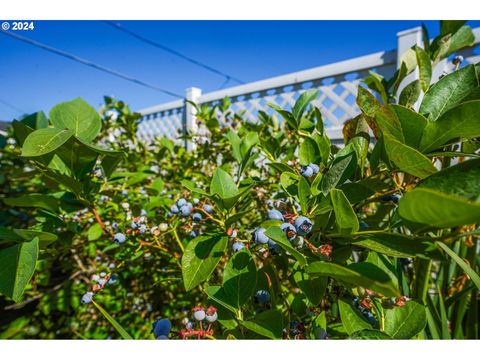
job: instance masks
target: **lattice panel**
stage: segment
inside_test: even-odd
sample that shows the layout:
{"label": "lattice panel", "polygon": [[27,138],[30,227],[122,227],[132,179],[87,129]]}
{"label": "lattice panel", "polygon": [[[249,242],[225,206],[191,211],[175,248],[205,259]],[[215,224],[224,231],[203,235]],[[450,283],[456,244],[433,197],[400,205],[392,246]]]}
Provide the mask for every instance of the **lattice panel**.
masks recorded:
{"label": "lattice panel", "polygon": [[184,109],[185,108],[181,107],[147,115],[143,117],[138,129],[138,135],[142,140],[151,142],[157,137],[167,137],[171,139],[176,139],[181,135]]}
{"label": "lattice panel", "polygon": [[[275,113],[267,104],[272,103],[288,110],[292,108],[299,96],[305,91],[309,89],[319,89],[319,98],[312,103],[321,109],[326,129],[327,128],[342,126],[345,121],[359,114],[359,110],[355,103],[357,92],[357,88],[363,78],[368,75],[368,70],[364,71],[344,74],[333,77],[316,80],[298,84],[285,86],[254,93],[233,97],[229,100],[232,102],[231,110],[238,114],[242,114],[245,119],[253,122],[257,121],[259,111],[263,111],[269,114]],[[370,69],[388,78],[393,75],[395,69],[395,65],[388,65],[375,69]],[[216,105],[220,101],[214,101],[208,105]],[[220,111],[218,111],[219,120],[223,122]]]}

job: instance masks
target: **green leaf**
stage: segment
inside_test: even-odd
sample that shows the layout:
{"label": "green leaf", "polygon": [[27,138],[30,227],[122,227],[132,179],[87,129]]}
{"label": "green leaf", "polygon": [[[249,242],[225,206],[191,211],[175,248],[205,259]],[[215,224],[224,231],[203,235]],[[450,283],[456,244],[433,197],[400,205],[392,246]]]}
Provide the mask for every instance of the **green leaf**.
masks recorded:
{"label": "green leaf", "polygon": [[238,314],[233,300],[227,296],[223,288],[219,286],[210,286],[206,288],[205,287],[204,291],[210,299],[216,302],[234,314]]}
{"label": "green leaf", "polygon": [[356,102],[357,104],[364,114],[370,117],[374,117],[377,110],[382,106],[372,94],[366,89],[360,86],[359,85]]}
{"label": "green leaf", "polygon": [[405,144],[415,149],[418,149],[420,144],[421,138],[425,127],[428,123],[428,121],[425,117],[411,109],[398,105],[389,105],[390,109],[394,112],[398,119],[400,123],[402,131]]}
{"label": "green leaf", "polygon": [[402,171],[418,177],[423,178],[433,174],[437,171],[431,160],[415,149],[404,144],[388,135],[384,134],[384,139],[385,149],[390,160]]}
{"label": "green leaf", "polygon": [[182,271],[185,289],[190,290],[204,281],[211,275],[224,253],[227,245],[228,239],[226,236],[220,235],[202,235],[190,241],[185,249],[182,259]]}
{"label": "green leaf", "polygon": [[473,160],[465,161],[444,169],[424,179],[417,185],[416,189],[423,188],[430,189],[448,194],[459,196],[472,200],[477,199],[480,194],[480,159],[475,159]]}
{"label": "green leaf", "polygon": [[357,332],[350,335],[348,339],[355,340],[392,340],[392,338],[388,335],[381,331],[372,329],[364,329],[366,330],[361,330]]}
{"label": "green leaf", "polygon": [[12,298],[16,303],[20,300],[25,288],[33,275],[38,255],[39,247],[39,242],[38,238],[34,238],[32,241],[20,243],[6,248],[0,249],[0,293]]}
{"label": "green leaf", "polygon": [[[58,239],[57,235],[51,233],[28,229],[15,229],[12,231],[25,241],[31,241],[38,237],[39,244],[39,248],[41,249],[46,247]],[[0,236],[1,239],[1,233]]]}
{"label": "green leaf", "polygon": [[310,264],[306,269],[307,273],[317,274],[321,276],[329,276],[337,280],[340,280],[355,286],[361,286],[381,293],[386,296],[398,296],[399,294],[398,290],[392,284],[389,276],[379,268],[372,264],[364,263],[356,263],[345,267],[334,263],[319,261]]}
{"label": "green leaf", "polygon": [[447,57],[454,52],[463,48],[472,46],[475,42],[475,36],[469,26],[463,26],[453,34],[449,34],[445,36],[439,35],[440,39],[434,41],[435,49],[433,57],[434,60],[439,61],[442,59]]}
{"label": "green leaf", "polygon": [[98,223],[94,223],[89,229],[87,235],[87,237],[89,241],[93,241],[99,239],[103,234],[104,233],[102,228]]}
{"label": "green leaf", "polygon": [[232,177],[226,172],[220,168],[217,168],[215,171],[211,181],[210,188],[210,192],[213,196],[213,194],[219,194],[220,198],[225,199],[234,197],[238,195],[239,191]]}
{"label": "green leaf", "polygon": [[311,163],[317,163],[320,157],[320,151],[316,141],[309,137],[305,137],[303,141],[299,147],[299,158],[300,164],[304,165],[308,165]]}
{"label": "green leaf", "polygon": [[427,91],[423,99],[419,112],[426,116],[430,121],[436,121],[442,114],[463,102],[466,97],[479,86],[479,83],[476,74],[474,65],[468,65],[442,78]]}
{"label": "green leaf", "polygon": [[100,312],[115,329],[120,335],[124,340],[133,340],[133,339],[127,332],[113,317],[109,315],[107,311],[97,303],[93,300],[92,302]]}
{"label": "green leaf", "polygon": [[21,119],[21,122],[26,125],[35,130],[44,128],[48,127],[48,120],[44,112],[40,111],[29,115]]}
{"label": "green leaf", "polygon": [[445,244],[441,242],[436,242],[437,246],[443,249],[465,272],[470,278],[476,286],[479,290],[480,288],[480,276],[461,258],[452,250]]}
{"label": "green leaf", "polygon": [[348,179],[355,171],[357,163],[357,157],[355,151],[351,145],[347,145],[342,152],[337,153],[337,155],[331,166],[322,178],[321,187],[323,194],[327,195],[330,190],[340,185]]}
{"label": "green leaf", "polygon": [[32,207],[41,208],[49,211],[53,213],[58,212],[59,208],[59,201],[53,197],[48,195],[39,194],[33,194],[24,195],[13,198],[4,198],[3,201],[6,204],[10,206],[25,207]]}
{"label": "green leaf", "polygon": [[242,250],[233,255],[228,262],[223,275],[223,288],[228,298],[233,299],[235,307],[239,308],[245,304],[253,295],[256,285],[256,269],[255,264],[251,255],[247,250]]}
{"label": "green leaf", "polygon": [[304,267],[307,263],[305,256],[294,248],[290,242],[287,238],[285,234],[279,226],[272,226],[265,231],[265,235],[276,242],[282,249],[290,253],[298,262],[300,266]]}
{"label": "green leaf", "polygon": [[442,115],[437,121],[429,122],[425,128],[420,144],[420,150],[425,153],[435,150],[453,139],[460,138],[468,139],[480,136],[480,118],[478,114],[480,111],[480,99],[463,103],[451,109]]}
{"label": "green leaf", "polygon": [[281,339],[283,332],[283,317],[281,312],[277,310],[272,309],[260,313],[254,318],[250,320],[241,322],[241,325],[249,330],[254,332],[264,337],[271,339]]}
{"label": "green leaf", "polygon": [[295,282],[302,292],[306,296],[310,303],[315,305],[319,304],[325,293],[327,285],[327,277],[319,277],[311,276],[301,269],[296,269],[293,274],[293,278]]}
{"label": "green leaf", "polygon": [[400,95],[399,100],[399,104],[409,108],[413,107],[413,106],[418,99],[421,93],[421,88],[420,81],[418,80],[414,80],[406,86],[403,89]]}
{"label": "green leaf", "polygon": [[425,306],[413,301],[408,301],[404,307],[395,307],[392,309],[385,309],[384,313],[385,315],[385,323],[384,331],[389,335],[395,339],[411,339],[425,328],[427,322]]}
{"label": "green leaf", "polygon": [[337,189],[333,189],[330,191],[330,195],[335,215],[335,220],[340,233],[345,234],[350,234],[358,231],[359,227],[359,223],[356,215],[351,205],[342,190]]}
{"label": "green leaf", "polygon": [[440,35],[446,35],[450,33],[452,34],[457,32],[466,22],[465,20],[440,20]]}
{"label": "green leaf", "polygon": [[345,331],[350,335],[351,335],[361,330],[372,329],[371,325],[365,317],[361,314],[359,310],[355,309],[351,304],[339,298],[338,303],[340,315]]}
{"label": "green leaf", "polygon": [[369,76],[365,77],[364,82],[370,89],[377,91],[380,95],[384,104],[388,104],[388,96],[386,88],[388,87],[387,83],[382,75],[379,74],[373,71],[369,71]]}
{"label": "green leaf", "polygon": [[417,61],[419,68],[419,82],[422,90],[425,92],[429,89],[432,73],[432,66],[430,58],[428,53],[423,49],[417,46],[416,45],[415,49]]}
{"label": "green leaf", "polygon": [[292,110],[292,114],[293,116],[296,120],[297,124],[299,124],[304,112],[309,104],[318,97],[319,92],[320,91],[316,89],[312,89],[310,90],[304,91],[300,96],[296,102]]}
{"label": "green leaf", "polygon": [[307,180],[303,177],[302,176],[299,180],[298,185],[298,195],[301,208],[304,213],[308,213],[308,200],[311,194],[310,186]]}
{"label": "green leaf", "polygon": [[369,249],[388,256],[404,258],[409,257],[427,257],[433,249],[433,243],[426,240],[420,240],[410,236],[397,233],[390,233],[386,232],[384,233],[375,233],[362,235],[353,241],[355,245]]}
{"label": "green leaf", "polygon": [[28,157],[36,157],[47,154],[56,150],[71,138],[74,133],[72,130],[51,128],[44,128],[42,129],[36,130],[28,135],[23,143],[21,156]]}
{"label": "green leaf", "polygon": [[394,139],[402,143],[405,143],[405,139],[401,123],[395,112],[389,106],[383,106],[375,112],[375,119],[381,131],[384,136],[389,136]]}
{"label": "green leaf", "polygon": [[87,103],[82,98],[76,98],[76,99],[58,104],[51,109],[49,114],[50,120],[53,126],[58,129],[68,129],[72,130],[74,135],[87,142],[91,142],[98,134],[101,128],[101,120],[99,115],[96,110]]}
{"label": "green leaf", "polygon": [[423,188],[418,188],[406,193],[402,198],[399,204],[398,212],[401,217],[409,221],[436,227],[441,228],[447,228],[456,226],[476,223],[480,217],[480,204],[471,202],[457,196],[442,193],[434,190]]}

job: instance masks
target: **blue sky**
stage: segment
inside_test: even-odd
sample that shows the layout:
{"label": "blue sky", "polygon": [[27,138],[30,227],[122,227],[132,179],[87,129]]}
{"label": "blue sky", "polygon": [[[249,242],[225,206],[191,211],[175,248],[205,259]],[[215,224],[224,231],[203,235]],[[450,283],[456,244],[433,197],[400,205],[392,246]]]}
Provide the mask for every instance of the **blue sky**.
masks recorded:
{"label": "blue sky", "polygon": [[[244,81],[249,82],[376,52],[396,48],[396,32],[420,25],[422,21],[117,21],[123,26],[145,37],[176,50]],[[80,96],[96,107],[102,103],[104,94],[126,101],[135,110],[176,99],[175,98],[129,82],[0,34],[0,120],[11,120],[26,113],[42,110],[47,112],[56,103]],[[25,36],[63,50],[173,92],[183,94],[186,88],[196,86],[207,92],[219,89],[224,82],[224,78],[151,46],[115,29],[102,21],[35,21],[35,30],[20,32]],[[439,28],[438,21],[425,21],[431,36],[436,35]],[[480,21],[470,21],[472,27],[480,26]],[[236,82],[230,82],[226,87],[235,86]]]}

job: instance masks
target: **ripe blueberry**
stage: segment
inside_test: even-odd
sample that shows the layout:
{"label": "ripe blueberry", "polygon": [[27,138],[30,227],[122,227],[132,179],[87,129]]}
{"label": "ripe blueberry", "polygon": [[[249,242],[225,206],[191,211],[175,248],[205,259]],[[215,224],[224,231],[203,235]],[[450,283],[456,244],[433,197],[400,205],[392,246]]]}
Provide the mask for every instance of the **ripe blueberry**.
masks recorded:
{"label": "ripe blueberry", "polygon": [[180,209],[180,214],[184,217],[186,217],[190,215],[192,210],[191,209],[189,206],[185,205],[183,205]]}
{"label": "ripe blueberry", "polygon": [[257,228],[252,235],[252,240],[260,244],[266,244],[269,240],[269,238],[264,234],[266,230],[265,228]]}
{"label": "ripe blueberry", "polygon": [[200,222],[202,219],[202,215],[199,213],[194,213],[192,217],[192,220],[195,222]]}
{"label": "ripe blueberry", "polygon": [[359,225],[361,229],[365,229],[369,228],[369,226],[366,222],[362,221],[361,222],[360,220]]}
{"label": "ripe blueberry", "polygon": [[177,206],[180,207],[181,207],[187,203],[186,199],[182,198],[177,201]]}
{"label": "ripe blueberry", "polygon": [[302,216],[299,216],[295,221],[294,223],[296,230],[299,235],[304,236],[310,233],[312,229],[313,225],[312,221],[306,217]]}
{"label": "ripe blueberry", "polygon": [[142,224],[139,229],[140,234],[144,234],[147,230],[147,228],[145,224]]}
{"label": "ripe blueberry", "polygon": [[167,319],[161,319],[152,323],[152,331],[154,335],[157,339],[161,336],[168,336],[168,335],[171,330],[171,322]]}
{"label": "ripe blueberry", "polygon": [[175,204],[171,206],[170,211],[171,213],[176,214],[179,212],[179,209],[177,205]]}
{"label": "ripe blueberry", "polygon": [[243,249],[244,247],[245,249],[245,245],[241,242],[235,242],[234,244],[233,242],[232,249],[234,253]]}
{"label": "ripe blueberry", "polygon": [[255,297],[255,302],[261,305],[268,303],[270,300],[270,293],[266,290],[260,290],[256,292]]}
{"label": "ripe blueberry", "polygon": [[318,174],[318,173],[320,169],[318,165],[312,163],[308,165],[313,171],[313,174]]}
{"label": "ripe blueberry", "polygon": [[141,216],[147,216],[147,211],[143,209],[142,208],[140,215]]}
{"label": "ripe blueberry", "polygon": [[114,239],[113,239],[115,243],[120,244],[124,243],[126,239],[126,236],[122,233],[118,233],[114,235]]}
{"label": "ripe blueberry", "polygon": [[309,166],[302,166],[301,170],[300,171],[301,175],[308,178],[309,177],[310,177],[314,174],[314,170]]}
{"label": "ripe blueberry", "polygon": [[277,210],[269,210],[268,213],[268,219],[273,220],[278,220],[283,221],[284,219],[284,218],[281,212]]}
{"label": "ripe blueberry", "polygon": [[93,298],[93,292],[89,292],[85,293],[82,297],[81,302],[83,304],[87,304],[91,302]]}
{"label": "ripe blueberry", "polygon": [[211,205],[205,204],[203,207],[203,208],[206,212],[210,214],[213,213],[213,207]]}
{"label": "ripe blueberry", "polygon": [[297,232],[296,229],[292,224],[288,223],[283,223],[280,227],[284,232],[288,240],[292,241],[297,236]]}
{"label": "ripe blueberry", "polygon": [[107,284],[110,285],[112,285],[116,283],[118,278],[118,275],[114,274],[113,275],[112,274],[108,280]]}
{"label": "ripe blueberry", "polygon": [[130,226],[132,229],[136,229],[138,226],[138,224],[134,221],[132,222],[131,222]]}
{"label": "ripe blueberry", "polygon": [[196,230],[192,230],[189,234],[190,237],[192,238],[196,238],[198,236],[198,232]]}

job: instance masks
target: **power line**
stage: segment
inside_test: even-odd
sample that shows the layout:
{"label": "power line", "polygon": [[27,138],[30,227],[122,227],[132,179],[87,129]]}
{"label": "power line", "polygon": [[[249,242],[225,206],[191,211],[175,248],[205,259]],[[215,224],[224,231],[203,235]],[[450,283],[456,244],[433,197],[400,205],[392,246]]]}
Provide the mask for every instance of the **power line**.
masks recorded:
{"label": "power line", "polygon": [[21,109],[6,101],[2,99],[0,99],[0,103],[1,103],[6,106],[20,113],[24,113],[23,114],[27,113],[27,112]]}
{"label": "power line", "polygon": [[212,67],[194,59],[168,47],[153,41],[142,36],[124,27],[118,23],[115,23],[111,21],[104,21],[109,25],[134,37],[155,47],[163,50],[181,58],[196,65],[201,67],[216,74],[224,77],[228,80],[233,80],[241,84],[245,83],[241,80]]}
{"label": "power line", "polygon": [[116,71],[90,61],[79,57],[61,50],[44,44],[26,37],[16,34],[12,32],[0,31],[2,33],[6,35],[29,44],[40,48],[53,53],[67,58],[104,72],[105,72],[123,79],[137,84],[166,94],[175,97],[179,98],[183,98],[183,96],[167,90],[158,87],[127,75],[120,73]]}

